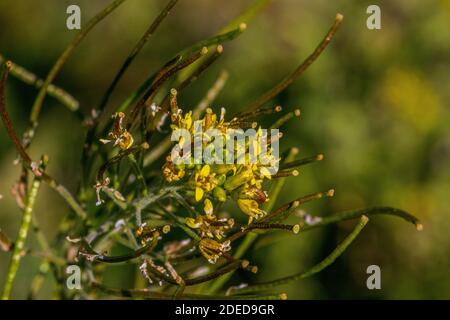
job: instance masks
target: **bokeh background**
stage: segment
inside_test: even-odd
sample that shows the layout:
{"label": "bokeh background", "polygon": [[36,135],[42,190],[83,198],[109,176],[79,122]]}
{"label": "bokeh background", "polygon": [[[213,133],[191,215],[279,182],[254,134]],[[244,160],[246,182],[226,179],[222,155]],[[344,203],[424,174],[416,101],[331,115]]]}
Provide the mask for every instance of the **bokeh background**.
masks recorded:
{"label": "bokeh background", "polygon": [[[301,299],[450,299],[450,80],[450,0],[337,1],[275,0],[248,24],[248,30],[234,42],[225,44],[225,54],[205,75],[180,97],[182,106],[193,106],[200,100],[221,70],[227,69],[231,77],[213,107],[239,110],[290,72],[313,50],[331,25],[337,12],[344,14],[344,23],[330,46],[314,65],[272,104],[282,104],[285,110],[301,107],[302,119],[289,122],[281,147],[298,146],[303,157],[324,152],[325,161],[304,168],[299,176],[289,181],[283,192],[280,203],[307,193],[336,188],[336,197],[304,206],[308,213],[319,215],[376,205],[387,205],[402,208],[418,216],[424,224],[424,230],[418,233],[412,225],[391,217],[374,217],[358,239],[336,263],[315,277],[284,287],[290,298]],[[78,98],[85,112],[96,106],[112,78],[131,48],[166,1],[135,0],[126,2],[89,35],[63,69],[56,82]],[[74,33],[65,27],[67,5],[77,4],[81,7],[83,23],[110,1],[45,0],[37,2],[26,0],[1,0],[0,5],[0,54],[44,77]],[[212,35],[254,1],[252,0],[181,0],[131,67],[113,97],[113,103],[119,103],[169,57],[187,45]],[[355,222],[349,222],[297,236],[284,236],[258,242],[249,258],[259,266],[260,273],[245,281],[268,280],[306,269],[327,255],[353,226]],[[74,191],[79,180],[80,154],[85,133],[76,117],[52,98],[47,98],[31,153],[35,159],[45,152],[51,157],[49,172]],[[4,130],[0,129],[0,227],[9,235],[16,234],[21,216],[9,189],[18,177],[19,167],[12,164],[17,155]],[[36,90],[11,77],[7,89],[8,108],[18,131],[23,133]],[[46,186],[37,201],[36,211],[46,235],[53,238],[58,223],[68,210],[64,203]],[[13,292],[14,298],[25,298],[40,262],[36,258],[24,257]],[[382,12],[382,30],[366,29],[366,9],[371,3],[380,5]],[[372,264],[380,265],[382,273],[382,290],[366,289],[366,267]],[[0,286],[4,281],[9,255],[0,251]],[[114,284],[127,286],[129,275],[125,271],[114,273]],[[50,278],[39,298],[52,298]],[[30,236],[29,245],[34,246],[34,238]]]}

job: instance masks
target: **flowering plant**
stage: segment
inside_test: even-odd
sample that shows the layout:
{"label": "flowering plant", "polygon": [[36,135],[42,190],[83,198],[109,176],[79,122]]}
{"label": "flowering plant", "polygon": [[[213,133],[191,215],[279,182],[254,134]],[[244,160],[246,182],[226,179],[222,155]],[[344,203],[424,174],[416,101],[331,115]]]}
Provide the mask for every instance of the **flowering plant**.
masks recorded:
{"label": "flowering plant", "polygon": [[[271,137],[257,121],[264,116],[282,114],[282,106],[268,107],[269,102],[292,83],[317,59],[333,38],[344,16],[338,14],[333,25],[313,53],[288,76],[238,114],[229,118],[224,108],[217,110],[213,101],[223,87],[229,74],[222,72],[203,100],[192,111],[179,106],[177,97],[223,54],[222,44],[235,38],[244,32],[251,16],[268,1],[258,1],[222,32],[181,51],[158,70],[121,104],[112,110],[107,108],[112,92],[135,57],[178,1],[171,0],[153,22],[129,55],[105,94],[99,106],[88,115],[81,112],[75,99],[68,93],[52,84],[58,72],[80,42],[94,26],[126,0],[116,0],[91,20],[62,54],[45,80],[36,81],[40,90],[30,116],[30,126],[20,139],[10,120],[6,107],[4,92],[8,73],[23,80],[25,70],[10,61],[5,61],[0,86],[0,109],[4,125],[19,154],[22,166],[22,174],[15,188],[17,202],[25,214],[15,244],[2,232],[0,240],[3,249],[13,253],[2,298],[8,299],[23,252],[33,253],[25,248],[25,241],[31,224],[39,235],[42,260],[41,270],[52,273],[60,286],[60,298],[96,297],[101,293],[116,296],[151,298],[226,298],[245,299],[256,298],[285,299],[287,294],[277,291],[277,286],[313,275],[331,264],[346,249],[368,222],[368,216],[375,214],[395,215],[415,224],[418,230],[422,226],[415,217],[404,211],[388,207],[379,207],[346,212],[324,217],[301,216],[297,224],[286,224],[287,218],[295,215],[301,205],[310,201],[334,195],[334,189],[300,197],[280,206],[275,206],[286,179],[297,176],[299,167],[322,160],[323,154],[298,159],[298,148],[278,151],[284,133],[278,131],[285,123],[300,116],[300,110],[286,112],[270,124]],[[337,222],[359,217],[357,226],[328,257],[307,271],[262,283],[232,285],[231,277],[236,270],[255,273],[259,269],[244,257],[256,239],[272,232],[289,232],[296,234]],[[38,128],[38,118],[46,94],[54,97],[79,115],[87,129],[86,140],[82,153],[82,181],[75,195],[46,173],[47,156],[36,162],[28,155],[28,149]],[[46,183],[66,201],[72,212],[62,223],[54,243],[50,243],[39,233],[38,222],[32,217],[41,182]],[[145,282],[135,289],[111,288],[101,282],[105,264],[132,263],[139,269]],[[83,290],[73,291],[64,286],[65,269],[75,264],[83,270],[81,280]],[[126,253],[119,255],[107,254],[118,245],[127,248]],[[41,282],[35,281],[32,290],[34,294],[39,291]],[[232,213],[225,213],[224,205],[235,205]],[[242,133],[244,129],[252,130],[252,140]],[[244,135],[240,144],[234,144],[235,137]],[[207,288],[198,285],[209,283]]]}

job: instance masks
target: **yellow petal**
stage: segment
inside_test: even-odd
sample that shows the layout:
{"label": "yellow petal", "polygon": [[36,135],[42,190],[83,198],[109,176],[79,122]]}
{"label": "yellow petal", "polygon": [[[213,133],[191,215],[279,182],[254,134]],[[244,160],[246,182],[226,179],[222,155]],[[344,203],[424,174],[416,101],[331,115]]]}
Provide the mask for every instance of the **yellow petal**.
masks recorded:
{"label": "yellow petal", "polygon": [[132,135],[127,131],[125,130],[126,131],[122,134],[122,138],[119,143],[119,147],[124,150],[126,150],[130,148],[133,144],[134,140]]}
{"label": "yellow petal", "polygon": [[262,176],[267,178],[270,179],[271,179],[271,174],[269,170],[265,167],[261,167],[260,170],[260,172]]}
{"label": "yellow petal", "polygon": [[201,200],[203,197],[204,193],[203,189],[202,189],[198,187],[195,190],[195,199],[197,202]]}
{"label": "yellow petal", "polygon": [[191,228],[199,228],[200,224],[196,222],[196,220],[192,218],[186,218],[185,222],[187,226],[188,225]]}
{"label": "yellow petal", "polygon": [[213,212],[213,206],[212,202],[208,199],[207,198],[204,202],[204,210],[207,215],[211,215]]}
{"label": "yellow petal", "polygon": [[203,166],[200,172],[200,176],[207,177],[210,173],[210,167],[207,163],[205,166]]}

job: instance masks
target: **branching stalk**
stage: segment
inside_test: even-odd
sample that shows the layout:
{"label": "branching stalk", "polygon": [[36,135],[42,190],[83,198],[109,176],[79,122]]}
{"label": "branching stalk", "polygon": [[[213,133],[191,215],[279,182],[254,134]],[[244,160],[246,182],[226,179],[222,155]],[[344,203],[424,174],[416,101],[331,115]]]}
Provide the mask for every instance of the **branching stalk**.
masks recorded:
{"label": "branching stalk", "polygon": [[333,25],[328,32],[325,37],[322,41],[316,48],[312,54],[291,74],[274,87],[268,91],[247,107],[246,110],[250,109],[251,110],[257,109],[269,101],[274,98],[283,91],[305,72],[308,68],[320,55],[328,45],[334,36],[338,29],[343,19],[343,15],[337,14]]}
{"label": "branching stalk", "polygon": [[231,292],[235,294],[237,293],[241,294],[258,291],[272,289],[278,286],[309,277],[321,271],[333,263],[348,247],[356,238],[362,230],[366,225],[369,220],[366,216],[362,216],[359,222],[352,232],[334,249],[332,253],[319,263],[310,269],[308,271],[296,274],[276,280],[266,282],[249,286],[241,289],[235,289]]}

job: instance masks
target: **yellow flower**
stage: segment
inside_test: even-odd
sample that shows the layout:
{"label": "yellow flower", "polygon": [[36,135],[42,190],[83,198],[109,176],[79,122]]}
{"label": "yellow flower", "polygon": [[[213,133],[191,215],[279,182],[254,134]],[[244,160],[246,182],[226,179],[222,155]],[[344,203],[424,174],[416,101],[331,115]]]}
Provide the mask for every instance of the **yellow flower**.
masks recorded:
{"label": "yellow flower", "polygon": [[212,215],[213,213],[213,206],[212,202],[208,199],[207,198],[204,202],[204,210],[207,215]]}
{"label": "yellow flower", "polygon": [[230,177],[227,178],[223,186],[227,191],[231,191],[236,189],[254,178],[253,172],[250,168],[246,167],[243,171],[234,176]]}
{"label": "yellow flower", "polygon": [[112,131],[108,135],[114,140],[102,139],[99,140],[103,143],[106,144],[114,141],[114,146],[119,146],[122,150],[126,150],[130,148],[134,143],[134,139],[132,135],[123,127],[123,122],[126,115],[122,112],[118,112],[111,117],[115,120],[114,123],[114,127]]}
{"label": "yellow flower", "polygon": [[201,200],[202,200],[203,196],[204,196],[204,192],[208,192],[214,189],[217,185],[217,181],[215,178],[215,173],[211,173],[210,170],[211,172],[210,166],[207,164],[194,174],[195,199],[197,202]]}
{"label": "yellow flower", "polygon": [[185,223],[189,227],[193,229],[197,229],[200,231],[201,237],[221,240],[224,236],[226,231],[234,226],[234,219],[229,219],[225,218],[219,219],[214,215],[203,215],[196,218],[187,218]]}
{"label": "yellow flower", "polygon": [[178,181],[184,177],[185,175],[185,171],[182,166],[175,166],[173,162],[170,161],[170,157],[169,157],[163,167],[163,174],[167,182],[174,182]]}
{"label": "yellow flower", "polygon": [[182,111],[179,108],[178,113],[174,114],[172,114],[172,124],[171,126],[172,130],[183,129],[190,130],[192,127],[193,122],[192,115],[192,111],[188,112],[183,118]]}
{"label": "yellow flower", "polygon": [[122,150],[126,150],[130,148],[133,144],[134,140],[133,136],[126,130],[124,130],[124,131],[119,139],[118,145]]}
{"label": "yellow flower", "polygon": [[239,207],[245,214],[249,216],[249,219],[248,224],[252,223],[253,219],[258,219],[266,215],[265,211],[259,208],[259,205],[257,201],[250,199],[239,199],[238,198],[237,203]]}

